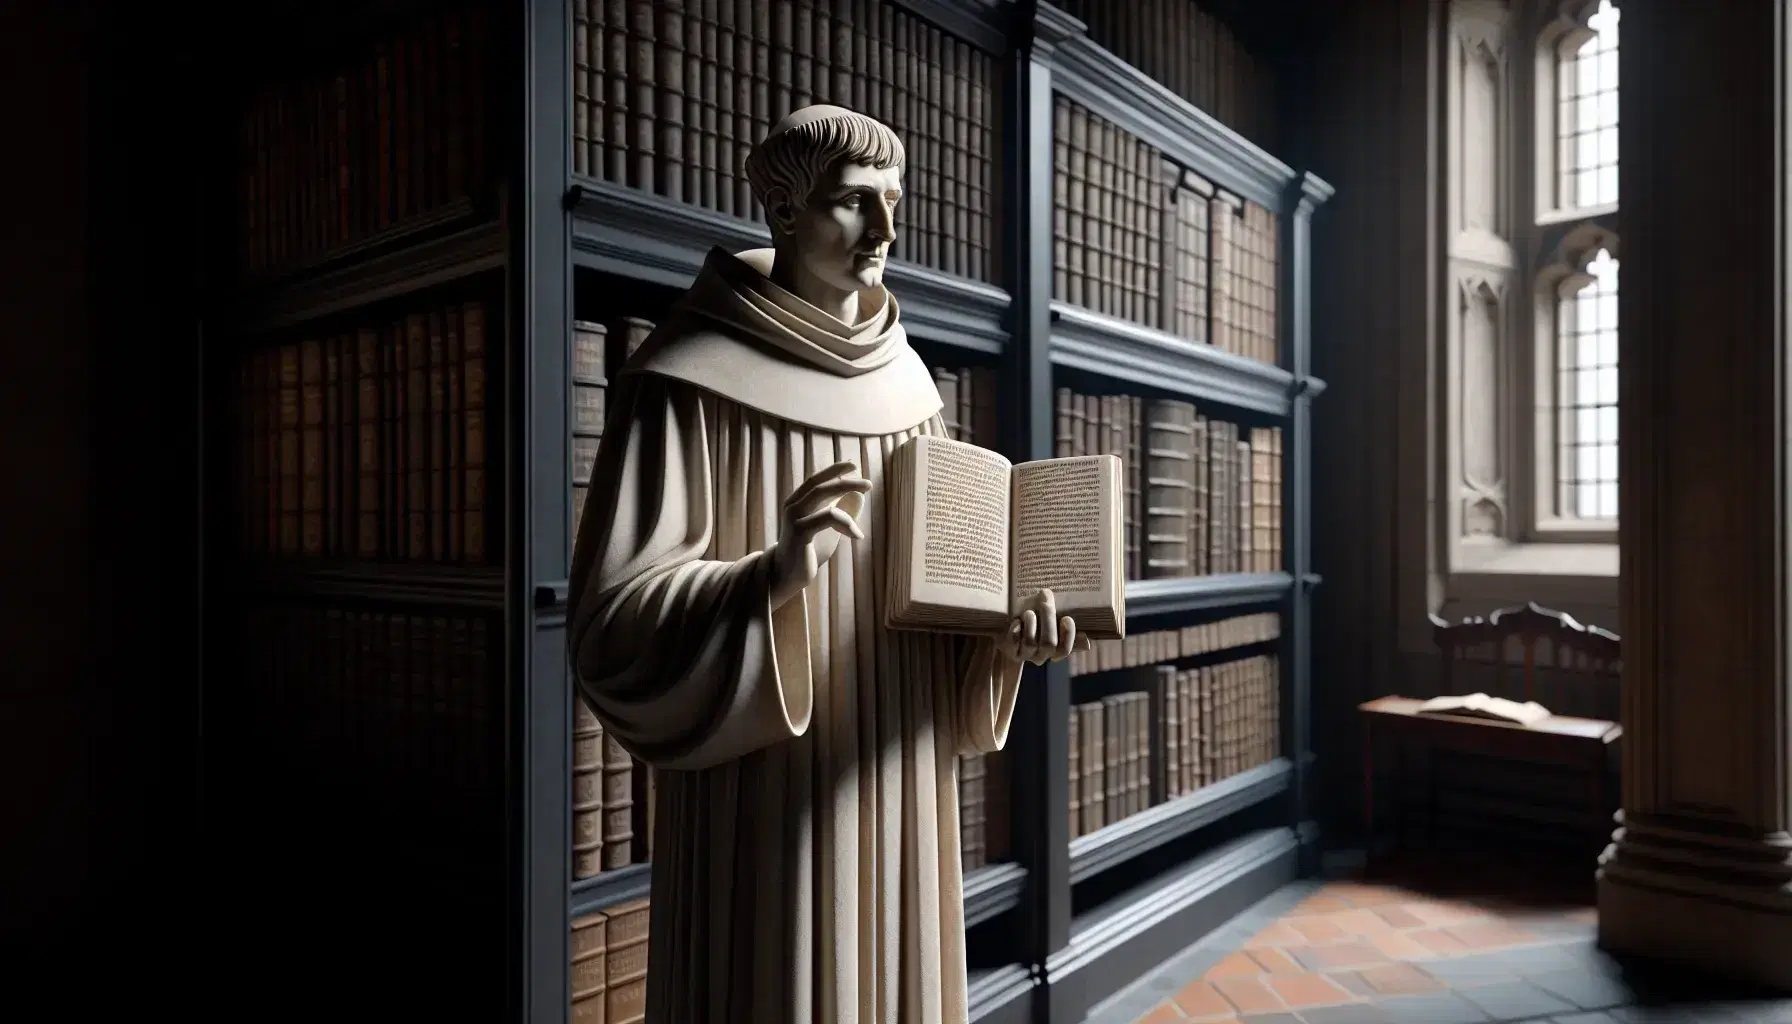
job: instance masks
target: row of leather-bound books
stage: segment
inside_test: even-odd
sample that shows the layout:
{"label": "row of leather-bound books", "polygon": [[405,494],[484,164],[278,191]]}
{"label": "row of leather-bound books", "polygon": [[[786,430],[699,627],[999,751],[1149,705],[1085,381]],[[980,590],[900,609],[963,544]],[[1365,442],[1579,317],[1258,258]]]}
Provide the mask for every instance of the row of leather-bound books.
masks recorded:
{"label": "row of leather-bound books", "polygon": [[1174,800],[1274,760],[1280,754],[1280,678],[1277,657],[1265,654],[1191,667],[1163,664],[1136,671],[1148,674],[1139,687],[1071,706],[1069,726],[1069,827],[1071,838],[1087,835],[1165,801]]}
{"label": "row of leather-bound books", "polygon": [[573,919],[569,939],[570,1020],[576,1024],[634,1024],[645,1019],[650,926],[650,900],[640,898]]}
{"label": "row of leather-bound books", "polygon": [[1056,391],[1056,456],[1113,454],[1121,458],[1125,483],[1124,531],[1127,578],[1145,579],[1278,570],[1283,564],[1282,432],[1280,427],[1248,427],[1204,414],[1190,401],[1122,395],[1086,395],[1062,387]]}
{"label": "row of leather-bound books", "polygon": [[791,111],[813,103],[834,103],[867,114],[896,130],[906,149],[905,191],[893,255],[951,274],[987,281],[995,275],[995,167],[1000,85],[998,60],[886,0],[571,0],[574,70],[571,83],[573,173],[632,187],[746,219],[762,216],[744,173],[745,156],[774,123]]}
{"label": "row of leather-bound books", "polygon": [[492,138],[488,120],[493,107],[492,70],[495,40],[490,9],[481,0],[463,1],[435,8],[371,45],[306,75],[274,81],[251,91],[238,116],[237,233],[241,268],[252,277],[308,264],[431,215],[481,191],[491,169]]}
{"label": "row of leather-bound books", "polygon": [[488,487],[498,446],[487,437],[497,398],[488,386],[499,351],[496,309],[479,298],[420,297],[399,310],[361,310],[350,323],[245,353],[238,361],[236,406],[240,527],[244,554],[481,565],[497,559],[492,541],[499,517]]}
{"label": "row of leather-bound books", "polygon": [[1056,6],[1085,23],[1090,39],[1170,91],[1260,145],[1273,149],[1268,131],[1273,127],[1275,88],[1269,66],[1241,45],[1229,28],[1194,0],[1056,0]]}
{"label": "row of leather-bound books", "polygon": [[244,711],[235,736],[253,760],[252,776],[279,790],[283,806],[317,800],[333,822],[375,820],[428,837],[446,857],[455,827],[486,828],[501,807],[503,705],[498,689],[503,629],[497,618],[479,613],[363,602],[351,607],[321,606],[313,602],[257,600],[240,606],[232,635],[240,646],[239,677],[244,685],[226,698]]}
{"label": "row of leather-bound books", "polygon": [[1271,210],[1222,190],[1119,127],[1059,94],[1054,100],[1054,299],[1170,333],[1181,338],[1269,364],[1277,364],[1277,221]]}

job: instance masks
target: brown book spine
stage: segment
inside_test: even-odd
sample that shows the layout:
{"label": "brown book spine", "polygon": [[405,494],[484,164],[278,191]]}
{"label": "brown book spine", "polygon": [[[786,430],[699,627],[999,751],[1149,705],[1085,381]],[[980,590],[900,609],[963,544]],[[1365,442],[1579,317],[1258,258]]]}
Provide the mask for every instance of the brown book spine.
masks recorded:
{"label": "brown book spine", "polygon": [[657,0],[659,22],[655,38],[658,65],[655,74],[658,107],[656,120],[658,130],[656,182],[660,193],[671,199],[681,201],[687,198],[686,192],[688,155],[685,150],[684,95],[684,0]]}
{"label": "brown book spine", "polygon": [[406,412],[405,431],[406,445],[405,480],[408,532],[405,550],[408,558],[415,560],[427,559],[429,551],[428,521],[429,415],[427,363],[428,353],[428,322],[426,313],[411,313],[406,316],[403,354]]}
{"label": "brown book spine", "polygon": [[341,414],[342,374],[340,339],[334,336],[322,340],[321,351],[323,379],[320,414],[322,422],[321,483],[321,553],[333,556],[341,556],[341,497],[345,478],[342,468],[341,444],[343,420]]}
{"label": "brown book spine", "polygon": [[645,1018],[647,973],[649,968],[649,904],[645,899],[610,908],[608,912],[606,1013],[609,1024],[636,1024]]}
{"label": "brown book spine", "polygon": [[444,561],[448,554],[447,529],[448,512],[447,475],[448,469],[446,352],[447,340],[443,311],[437,308],[428,313],[427,418],[428,452],[428,487],[429,557],[436,562]]}
{"label": "brown book spine", "polygon": [[[782,6],[789,6],[789,34],[790,74],[788,78],[790,93],[790,111],[818,102],[814,89],[814,73],[813,0],[783,0]],[[783,116],[788,110],[773,113],[775,118]]]}
{"label": "brown book spine", "polygon": [[873,4],[876,17],[877,62],[878,72],[875,82],[879,97],[878,102],[879,118],[904,134],[906,141],[907,125],[900,118],[900,107],[903,84],[898,15],[893,4],[879,0],[868,0]]}
{"label": "brown book spine", "polygon": [[607,986],[607,916],[601,912],[572,920],[569,941],[570,966],[569,970],[570,1020],[578,1024],[606,1024],[605,997]]}
{"label": "brown book spine", "polygon": [[604,741],[603,819],[601,832],[604,870],[611,870],[628,866],[633,861],[634,815],[633,760],[606,730]]}
{"label": "brown book spine", "polygon": [[381,413],[379,332],[376,328],[361,327],[355,333],[354,343],[355,375],[355,488],[353,501],[356,512],[354,553],[358,558],[372,560],[382,556],[381,488],[383,472],[382,417]]}
{"label": "brown book spine", "polygon": [[590,37],[592,28],[589,16],[591,0],[573,0],[573,51],[572,100],[573,114],[572,137],[572,169],[574,174],[585,175],[590,173],[589,154],[592,135],[591,126],[592,114]]}
{"label": "brown book spine", "polygon": [[288,555],[301,554],[302,476],[302,412],[300,354],[298,344],[281,347],[279,354],[279,436],[280,440],[279,471],[279,552]]}
{"label": "brown book spine", "polygon": [[975,276],[973,265],[971,215],[973,168],[971,163],[970,126],[970,104],[968,66],[971,59],[971,48],[961,40],[945,37],[946,57],[952,95],[945,103],[952,137],[950,146],[952,159],[951,184],[953,199],[951,234],[954,245],[954,272],[967,277]]}
{"label": "brown book spine", "polygon": [[604,730],[582,697],[574,695],[573,759],[571,784],[572,812],[572,874],[575,879],[594,876],[602,870],[604,777],[603,768]]}
{"label": "brown book spine", "polygon": [[465,439],[464,557],[467,564],[482,565],[487,561],[486,546],[487,526],[486,519],[487,471],[486,448],[486,360],[485,309],[481,302],[474,300],[466,303],[462,310],[464,361],[463,375]]}
{"label": "brown book spine", "polygon": [[[750,19],[752,27],[752,63],[753,73],[751,117],[743,122],[737,120],[737,168],[744,168],[745,160],[760,132],[772,124],[774,117],[781,117],[790,110],[787,90],[789,68],[779,53],[780,45],[787,50],[789,39],[787,7],[748,0],[736,0],[746,12],[742,16],[743,25]],[[742,190],[745,204],[740,207],[754,220],[762,219],[763,213],[749,187]]]}
{"label": "brown book spine", "polygon": [[466,404],[465,395],[466,359],[462,307],[451,303],[444,312],[445,354],[445,458],[444,462],[446,547],[443,557],[453,563],[463,562],[465,555],[466,447]]}
{"label": "brown book spine", "polygon": [[[608,143],[608,106],[606,99],[609,89],[606,13],[603,0],[577,0],[586,8],[588,20],[585,29],[588,62],[584,72],[588,107],[586,124],[587,136],[582,173],[594,178],[604,178]],[[452,62],[451,48],[450,101],[450,195],[459,197],[464,186],[457,184],[456,156],[453,151],[458,144],[458,132],[454,126],[461,116],[453,90],[460,71]]]}
{"label": "brown book spine", "polygon": [[1197,413],[1192,426],[1192,466],[1191,530],[1189,540],[1191,564],[1190,570],[1192,575],[1207,575],[1213,570],[1210,540],[1211,505],[1210,448],[1209,420]]}
{"label": "brown book spine", "polygon": [[1153,400],[1145,412],[1147,434],[1145,444],[1145,528],[1144,574],[1146,578],[1180,577],[1191,573],[1188,551],[1192,497],[1189,482],[1192,476],[1188,464],[1192,457],[1192,406],[1176,400]]}
{"label": "brown book spine", "polygon": [[630,78],[633,55],[633,36],[630,28],[634,0],[604,0],[605,5],[606,141],[603,178],[619,185],[631,184],[631,165],[629,145],[636,122],[636,97]]}
{"label": "brown book spine", "polygon": [[727,214],[744,217],[749,210],[739,202],[742,181],[737,163],[736,122],[744,111],[750,111],[751,93],[751,63],[750,16],[743,21],[736,13],[737,0],[705,0],[705,11],[715,30],[713,42],[706,50],[706,91],[715,119],[715,157],[713,163],[718,174],[717,210]]}
{"label": "brown book spine", "polygon": [[1126,475],[1128,531],[1126,545],[1127,579],[1143,579],[1143,537],[1146,520],[1144,512],[1144,467],[1141,448],[1144,400],[1136,396],[1127,396],[1122,456]]}
{"label": "brown book spine", "polygon": [[656,42],[656,3],[652,0],[631,0],[629,80],[632,88],[630,149],[634,157],[628,184],[648,192],[659,191],[656,117],[659,107],[659,94],[656,84],[658,49]]}
{"label": "brown book spine", "polygon": [[970,231],[976,262],[973,272],[977,279],[988,282],[995,279],[996,234],[993,217],[997,202],[994,192],[991,164],[996,148],[993,135],[996,121],[992,89],[993,60],[980,51],[973,49],[968,54],[970,64],[969,109],[972,120],[970,140],[973,169],[973,213],[970,223]]}
{"label": "brown book spine", "polygon": [[700,167],[700,202],[705,208],[726,211],[731,208],[732,186],[725,164],[726,149],[722,140],[723,123],[732,119],[723,115],[723,81],[718,59],[721,43],[720,0],[701,0],[694,47],[687,34],[687,59],[696,65],[695,80],[687,78],[687,93],[697,97],[697,120],[701,157],[696,162]]}
{"label": "brown book spine", "polygon": [[682,49],[680,65],[682,75],[683,195],[687,201],[707,209],[715,209],[713,170],[713,159],[706,162],[706,155],[713,158],[713,145],[708,142],[712,135],[705,135],[705,109],[707,96],[703,88],[703,34],[705,23],[702,17],[701,0],[686,0],[682,22]]}

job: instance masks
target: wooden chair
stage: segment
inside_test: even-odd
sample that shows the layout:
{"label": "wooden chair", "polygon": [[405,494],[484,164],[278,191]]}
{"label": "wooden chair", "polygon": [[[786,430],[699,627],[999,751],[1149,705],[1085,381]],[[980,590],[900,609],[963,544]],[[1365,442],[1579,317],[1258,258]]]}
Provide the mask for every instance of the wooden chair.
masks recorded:
{"label": "wooden chair", "polygon": [[[1610,833],[1608,799],[1613,791],[1611,750],[1623,733],[1618,723],[1603,719],[1555,714],[1528,727],[1497,721],[1418,714],[1422,699],[1389,695],[1359,706],[1364,722],[1364,820],[1367,845],[1374,847],[1376,741],[1386,739],[1402,750],[1416,746],[1435,753],[1475,754],[1502,760],[1567,768],[1582,777],[1588,797],[1588,824],[1598,837]],[[1551,670],[1565,682],[1592,680],[1599,685],[1614,685],[1622,663],[1620,638],[1606,629],[1584,626],[1568,615],[1529,603],[1451,624],[1433,614],[1429,616],[1441,658],[1439,694],[1457,694],[1461,664],[1479,661],[1493,667],[1494,692],[1504,696],[1513,667],[1522,672],[1519,700],[1536,701],[1553,710],[1571,694],[1560,690],[1539,694],[1539,652],[1548,652]],[[1476,652],[1486,652],[1491,658],[1475,659]]]}

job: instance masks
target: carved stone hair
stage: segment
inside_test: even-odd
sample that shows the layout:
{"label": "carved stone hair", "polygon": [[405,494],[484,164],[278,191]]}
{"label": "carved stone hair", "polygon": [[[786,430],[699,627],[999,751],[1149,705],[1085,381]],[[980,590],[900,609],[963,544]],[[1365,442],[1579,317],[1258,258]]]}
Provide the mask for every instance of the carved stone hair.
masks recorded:
{"label": "carved stone hair", "polygon": [[796,211],[803,208],[818,178],[842,161],[882,168],[905,166],[905,149],[895,132],[877,120],[842,107],[827,105],[813,105],[793,112],[772,128],[767,137],[752,149],[745,162],[745,170],[754,195],[762,206],[768,206],[767,195],[774,189],[784,189]]}

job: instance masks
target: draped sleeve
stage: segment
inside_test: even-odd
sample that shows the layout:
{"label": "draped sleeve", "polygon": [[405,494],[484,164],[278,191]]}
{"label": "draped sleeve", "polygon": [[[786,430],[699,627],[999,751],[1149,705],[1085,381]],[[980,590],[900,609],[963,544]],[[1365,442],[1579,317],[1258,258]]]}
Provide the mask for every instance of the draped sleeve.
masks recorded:
{"label": "draped sleeve", "polygon": [[776,479],[781,467],[770,467],[741,493],[717,493],[716,458],[729,441],[716,432],[717,399],[685,384],[652,375],[626,374],[614,383],[610,414],[593,473],[570,578],[569,643],[577,684],[590,707],[612,736],[630,753],[655,767],[688,770],[710,767],[805,733],[814,705],[807,603],[800,595],[776,610],[769,606],[771,553],[750,548],[739,559],[708,558],[719,529],[744,530],[776,540],[777,512],[790,484]]}
{"label": "draped sleeve", "polygon": [[1012,718],[1024,664],[999,655],[993,642],[980,639],[969,644],[960,695],[960,714],[959,754],[985,754],[999,752],[1004,746]]}

